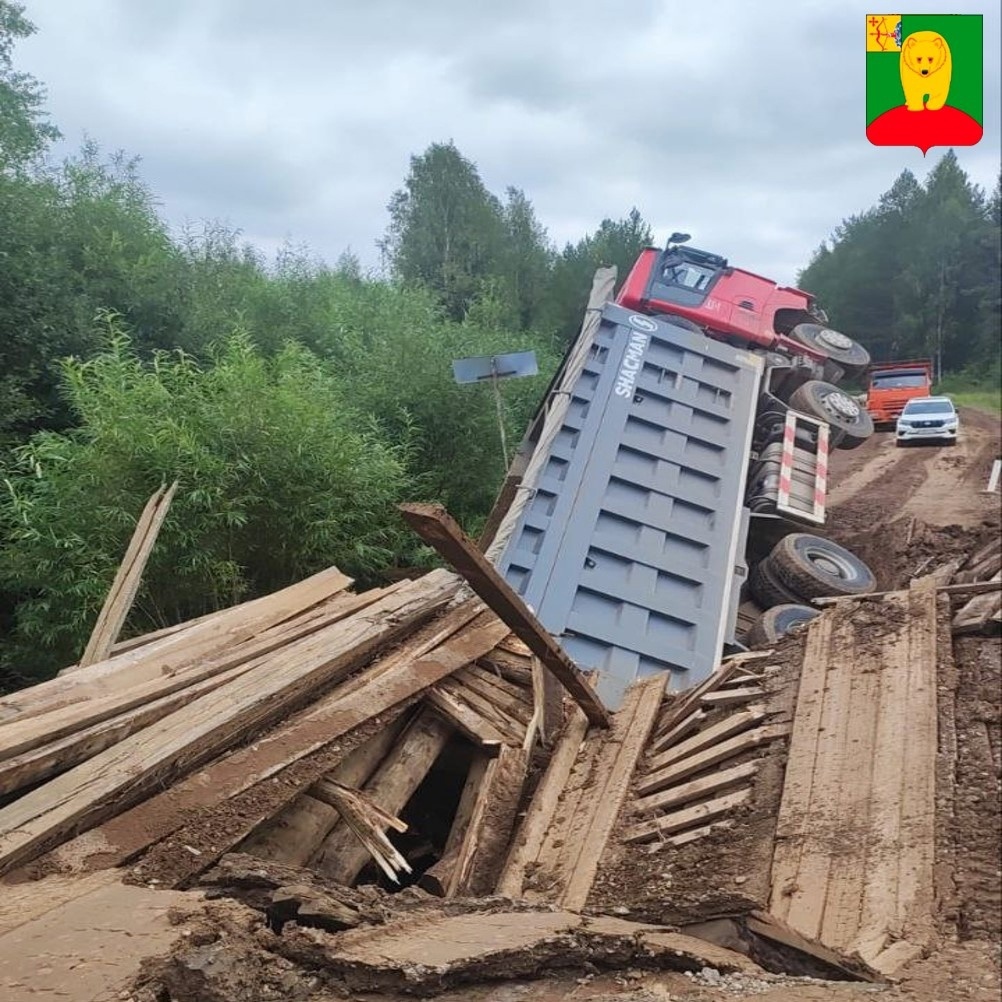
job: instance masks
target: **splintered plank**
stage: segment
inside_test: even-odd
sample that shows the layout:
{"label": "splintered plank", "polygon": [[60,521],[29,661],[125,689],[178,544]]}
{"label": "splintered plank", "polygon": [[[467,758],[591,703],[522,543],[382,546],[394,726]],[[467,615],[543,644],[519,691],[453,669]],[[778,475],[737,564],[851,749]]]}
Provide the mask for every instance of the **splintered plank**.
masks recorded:
{"label": "splintered plank", "polygon": [[528,755],[524,749],[502,746],[497,757],[488,764],[474,806],[472,816],[457,853],[457,858],[448,889],[448,896],[475,896],[491,893],[504,861],[504,854],[510,842],[518,807],[527,773]]}
{"label": "splintered plank", "polygon": [[581,711],[575,710],[560,736],[543,777],[533,796],[520,830],[511,848],[496,889],[497,894],[514,898],[521,897],[527,868],[538,858],[547,832],[552,825],[561,795],[570,777],[572,769],[581,749],[588,727],[588,720]]}
{"label": "splintered plank", "polygon": [[649,750],[649,756],[656,757],[662,752],[673,747],[701,727],[707,716],[707,710],[699,709],[691,713],[652,741]]}
{"label": "splintered plank", "polygon": [[737,785],[754,777],[758,769],[757,763],[747,762],[725,769],[716,771],[707,776],[692,780],[640,799],[635,802],[634,806],[637,813],[642,814],[675,808],[707,796],[727,787]]}
{"label": "splintered plank", "polygon": [[505,737],[496,727],[467,704],[455,696],[439,687],[430,691],[425,697],[425,702],[474,743],[483,747],[495,749],[505,742]]}
{"label": "splintered plank", "polygon": [[395,640],[442,607],[455,595],[457,582],[454,576],[435,571],[413,587],[401,590],[348,619],[286,648],[266,663],[163,719],[157,727],[144,729],[27,794],[0,811],[0,873],[63,841],[70,833],[91,827],[118,813],[165,782],[186,772],[309,699],[319,686],[330,685],[365,663],[380,647]]}
{"label": "splintered plank", "polygon": [[559,680],[594,725],[606,728],[610,725],[609,713],[572,660],[567,656],[524,603],[450,516],[441,505],[406,504],[399,506],[405,520],[425,542],[434,547],[464,578],[485,603],[493,610]]}

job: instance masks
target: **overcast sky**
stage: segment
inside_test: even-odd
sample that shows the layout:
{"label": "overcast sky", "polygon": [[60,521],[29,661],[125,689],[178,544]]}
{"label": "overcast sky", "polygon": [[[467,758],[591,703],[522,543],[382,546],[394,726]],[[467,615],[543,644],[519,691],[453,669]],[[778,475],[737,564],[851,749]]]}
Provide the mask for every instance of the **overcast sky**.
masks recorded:
{"label": "overcast sky", "polygon": [[[386,204],[407,173],[409,156],[451,138],[498,195],[510,184],[524,189],[552,238],[560,245],[637,206],[661,242],[673,228],[691,232],[694,245],[727,255],[732,262],[788,283],[842,218],[870,206],[905,166],[921,177],[944,151],[871,147],[864,137],[864,19],[870,4],[813,0],[682,2],[678,0],[263,0],[21,0],[40,31],[15,52],[16,65],[46,83],[51,115],[66,137],[60,151],[70,152],[87,134],[107,149],[134,153],[171,224],[223,219],[269,253],[287,240],[307,244],[330,261],[349,245],[368,266],[378,261],[375,243],[387,224]],[[985,137],[977,147],[956,150],[964,170],[988,191],[996,184],[1000,160],[999,3],[909,5],[908,12],[984,13],[986,42]]]}

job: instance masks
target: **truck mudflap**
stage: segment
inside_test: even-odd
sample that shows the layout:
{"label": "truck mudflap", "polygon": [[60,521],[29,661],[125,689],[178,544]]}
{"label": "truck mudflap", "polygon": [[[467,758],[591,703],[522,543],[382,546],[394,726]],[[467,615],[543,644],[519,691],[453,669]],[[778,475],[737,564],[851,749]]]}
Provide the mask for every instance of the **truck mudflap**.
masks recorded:
{"label": "truck mudflap", "polygon": [[738,592],[747,572],[743,554],[748,513],[743,509],[747,464],[763,367],[762,358],[658,319],[608,303],[586,364],[570,391],[571,403],[534,482],[521,485],[533,493],[495,565],[582,669],[598,671],[597,692],[608,707],[617,709],[625,689],[638,677],[665,671],[667,688],[686,689],[713,673],[725,643],[732,642]]}

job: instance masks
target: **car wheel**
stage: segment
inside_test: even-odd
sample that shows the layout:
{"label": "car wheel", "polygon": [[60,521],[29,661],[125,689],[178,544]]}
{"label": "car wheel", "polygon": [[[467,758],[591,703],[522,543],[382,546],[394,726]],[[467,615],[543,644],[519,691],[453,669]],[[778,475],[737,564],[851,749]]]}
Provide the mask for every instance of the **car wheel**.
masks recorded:
{"label": "car wheel", "polygon": [[833,360],[849,374],[858,374],[871,362],[869,352],[860,344],[847,336],[820,324],[803,323],[795,326],[789,333],[790,338],[825,355]]}
{"label": "car wheel", "polygon": [[764,612],[748,631],[745,641],[748,646],[757,646],[774,643],[795,627],[807,623],[821,614],[819,610],[800,604],[783,604],[771,608]]}
{"label": "car wheel", "polygon": [[839,387],[819,380],[810,380],[801,385],[790,395],[789,402],[790,407],[828,423],[837,434],[833,436],[834,444],[841,449],[853,449],[864,443],[874,432],[873,422],[865,408]]}
{"label": "car wheel", "polygon": [[866,594],[876,589],[876,578],[868,566],[849,550],[825,538],[806,533],[795,533],[783,538],[773,550],[768,559],[770,567],[781,583],[804,600],[827,596],[849,596]]}
{"label": "car wheel", "polygon": [[803,599],[784,585],[770,566],[770,560],[767,556],[753,567],[749,577],[749,588],[753,596],[762,607],[766,609],[777,606],[792,604],[802,604]]}

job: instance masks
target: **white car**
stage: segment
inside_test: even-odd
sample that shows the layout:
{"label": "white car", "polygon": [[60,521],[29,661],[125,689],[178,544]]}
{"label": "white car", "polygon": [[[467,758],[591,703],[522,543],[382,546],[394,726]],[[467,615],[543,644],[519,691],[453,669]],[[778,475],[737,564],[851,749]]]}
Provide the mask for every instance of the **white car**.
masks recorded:
{"label": "white car", "polygon": [[907,402],[896,424],[896,444],[900,446],[910,441],[944,441],[950,444],[956,444],[959,428],[959,416],[951,399],[945,396],[913,398]]}

